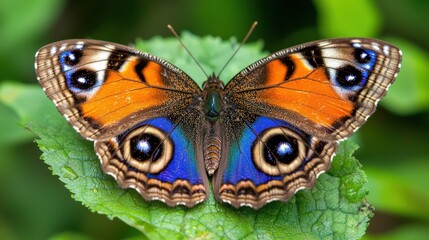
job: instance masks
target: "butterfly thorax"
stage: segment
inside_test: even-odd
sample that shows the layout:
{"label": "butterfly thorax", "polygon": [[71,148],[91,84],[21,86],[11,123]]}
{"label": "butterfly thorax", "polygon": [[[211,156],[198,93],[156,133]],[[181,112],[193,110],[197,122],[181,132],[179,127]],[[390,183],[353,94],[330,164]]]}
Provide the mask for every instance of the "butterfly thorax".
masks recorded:
{"label": "butterfly thorax", "polygon": [[212,123],[216,122],[219,118],[221,110],[223,105],[224,85],[222,81],[220,81],[213,73],[203,84],[203,107],[205,115],[208,121]]}

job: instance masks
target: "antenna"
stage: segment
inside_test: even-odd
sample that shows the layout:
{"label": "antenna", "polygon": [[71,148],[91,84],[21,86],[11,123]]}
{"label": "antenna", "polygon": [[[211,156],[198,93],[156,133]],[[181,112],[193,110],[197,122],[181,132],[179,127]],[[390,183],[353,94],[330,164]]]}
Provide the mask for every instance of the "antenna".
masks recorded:
{"label": "antenna", "polygon": [[222,68],[218,75],[218,77],[219,79],[221,74],[225,68],[230,62],[237,53],[247,40],[250,35],[251,34],[258,23],[259,22],[255,21],[250,28],[248,32],[237,49],[235,51],[226,63]]}
{"label": "antenna", "polygon": [[181,40],[180,38],[174,29],[169,23],[167,26],[172,33],[177,39],[181,45],[188,53],[195,62],[205,75],[207,78],[208,80],[209,76],[208,75],[196,59],[189,50],[184,44]]}
{"label": "antenna", "polygon": [[[258,23],[256,20],[252,25],[244,38],[237,49],[234,52],[220,71],[217,77],[218,78],[219,78],[221,74],[226,67],[231,61],[244,44],[246,42],[248,38],[251,34]],[[184,44],[174,29],[169,23],[167,26],[172,33],[177,39],[181,45],[188,53],[194,61],[202,71],[204,73],[207,78],[209,78],[208,74],[206,72],[190,51]]]}

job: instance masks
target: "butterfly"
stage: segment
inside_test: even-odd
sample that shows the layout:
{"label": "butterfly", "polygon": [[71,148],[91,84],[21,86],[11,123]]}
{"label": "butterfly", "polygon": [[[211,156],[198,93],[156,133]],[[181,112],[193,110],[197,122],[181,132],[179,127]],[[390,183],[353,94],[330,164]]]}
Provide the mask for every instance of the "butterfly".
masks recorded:
{"label": "butterfly", "polygon": [[191,207],[206,200],[210,192],[209,178],[212,178],[213,193],[218,201],[228,203],[235,207],[247,206],[257,209],[272,201],[287,201],[300,189],[313,187],[318,176],[329,168],[339,142],[353,134],[374,112],[378,103],[397,76],[401,61],[401,51],[393,45],[379,40],[360,38],[343,38],[315,41],[278,51],[252,64],[237,74],[226,84],[213,74],[199,87],[186,73],[163,59],[119,44],[95,40],[68,40],[56,42],[43,47],[36,53],[35,67],[38,81],[47,95],[75,130],[83,137],[94,142],[94,149],[101,162],[102,170],[113,177],[122,188],[134,188],[145,200],[160,200],[170,206],[183,205]]}

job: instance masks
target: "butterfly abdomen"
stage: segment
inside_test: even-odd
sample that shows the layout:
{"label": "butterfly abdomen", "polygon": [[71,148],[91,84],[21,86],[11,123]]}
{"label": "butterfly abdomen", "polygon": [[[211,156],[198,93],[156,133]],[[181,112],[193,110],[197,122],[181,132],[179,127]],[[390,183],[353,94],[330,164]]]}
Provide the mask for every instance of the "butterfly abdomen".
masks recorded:
{"label": "butterfly abdomen", "polygon": [[221,140],[218,129],[220,129],[215,126],[219,126],[216,124],[211,126],[209,130],[206,133],[204,137],[204,163],[206,170],[210,177],[211,176],[212,176],[217,169],[219,165],[221,154],[222,147],[221,146]]}

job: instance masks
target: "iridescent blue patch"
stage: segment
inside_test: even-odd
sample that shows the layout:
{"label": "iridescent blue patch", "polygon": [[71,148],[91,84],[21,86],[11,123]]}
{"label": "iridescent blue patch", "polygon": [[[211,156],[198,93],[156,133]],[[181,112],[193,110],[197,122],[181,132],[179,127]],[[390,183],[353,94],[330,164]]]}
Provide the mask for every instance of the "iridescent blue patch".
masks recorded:
{"label": "iridescent blue patch", "polygon": [[361,71],[362,77],[362,83],[358,85],[362,86],[365,85],[370,73],[373,69],[375,65],[377,56],[376,52],[373,51],[368,49],[357,48],[356,50],[355,48],[355,61],[358,66],[360,66],[359,70]]}
{"label": "iridescent blue patch", "polygon": [[[283,126],[291,129],[305,137],[306,135],[286,122],[280,120],[263,117],[258,117],[255,122],[252,123],[250,128],[246,126],[238,140],[231,143],[229,151],[227,168],[224,173],[223,178],[224,183],[236,184],[240,181],[247,180],[251,180],[256,185],[264,184],[272,180],[281,180],[283,176],[270,176],[257,169],[252,159],[252,143],[256,140],[258,135],[269,128]],[[279,151],[287,151],[287,149],[279,149]]]}
{"label": "iridescent blue patch", "polygon": [[[133,129],[146,124],[160,129],[169,135],[174,145],[173,158],[163,171],[157,174],[147,174],[147,177],[157,179],[164,182],[169,182],[171,183],[178,179],[187,180],[192,184],[200,184],[203,182],[198,170],[195,154],[194,145],[187,139],[180,126],[176,126],[167,118],[161,117],[148,120],[141,123]],[[127,135],[127,132],[123,134]]]}
{"label": "iridescent blue patch", "polygon": [[71,57],[69,56],[72,54],[71,51],[66,51],[59,54],[59,60],[62,72],[65,74],[67,81],[68,86],[71,78],[71,76],[74,72],[72,69],[72,67],[66,63],[66,59]]}

